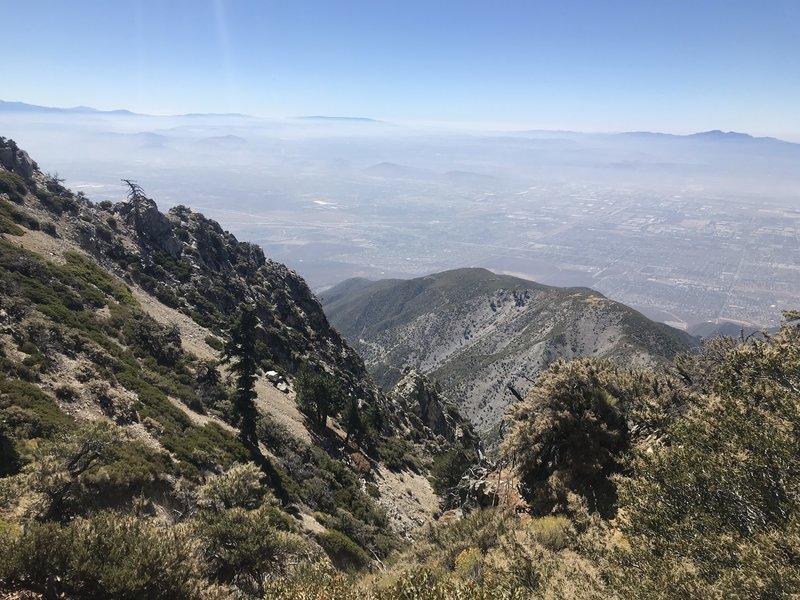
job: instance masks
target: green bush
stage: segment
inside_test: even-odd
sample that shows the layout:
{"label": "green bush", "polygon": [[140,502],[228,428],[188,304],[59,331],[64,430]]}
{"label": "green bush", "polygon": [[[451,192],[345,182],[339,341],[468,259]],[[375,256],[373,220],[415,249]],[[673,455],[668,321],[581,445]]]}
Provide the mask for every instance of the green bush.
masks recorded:
{"label": "green bush", "polygon": [[312,371],[308,365],[304,365],[300,370],[295,380],[295,385],[298,408],[311,419],[312,423],[317,427],[324,427],[328,416],[332,415],[342,408],[344,401],[344,395],[335,378],[329,374],[323,372],[319,373]]}
{"label": "green bush", "polygon": [[137,517],[103,512],[86,519],[81,518],[63,526],[53,523],[33,523],[17,536],[0,530],[0,546],[5,550],[0,575],[5,585],[11,587],[19,586],[50,597],[187,599],[200,597],[203,582],[201,567],[190,537],[179,527],[162,528],[147,520]]}
{"label": "green bush", "polygon": [[224,343],[221,339],[217,337],[212,335],[207,335],[204,339],[207,345],[218,352],[222,352],[224,348]]}
{"label": "green bush", "polygon": [[15,441],[9,432],[8,432],[4,423],[0,422],[0,477],[4,477],[15,474],[20,470],[22,463]]}
{"label": "green bush", "polygon": [[165,447],[176,454],[178,458],[202,470],[214,470],[220,468],[227,468],[235,462],[240,462],[249,459],[249,453],[240,441],[229,432],[215,423],[211,422],[203,426],[197,426],[193,425],[181,431],[172,431],[163,435],[161,440]]}
{"label": "green bush", "polygon": [[138,303],[133,297],[129,288],[102,268],[93,260],[75,251],[68,251],[63,255],[67,263],[61,267],[67,276],[76,278],[85,284],[93,286],[100,290],[106,295],[112,297],[120,303],[138,307]]}
{"label": "green bush", "polygon": [[4,193],[9,194],[13,201],[22,200],[20,199],[29,192],[21,176],[5,169],[0,169],[0,193]]}
{"label": "green bush", "polygon": [[522,491],[536,514],[547,514],[554,510],[567,511],[570,494],[578,494],[595,510],[608,516],[614,511],[615,491],[611,476],[620,470],[621,459],[629,444],[628,428],[621,405],[627,392],[619,383],[618,370],[608,362],[585,359],[568,363],[559,360],[540,376],[524,400],[510,406],[509,413],[512,426],[502,448],[504,456],[515,463],[522,482]]}
{"label": "green bush", "polygon": [[194,522],[193,531],[200,540],[208,575],[211,579],[224,583],[234,584],[254,596],[262,597],[267,578],[282,572],[289,557],[306,552],[307,545],[303,538],[282,528],[285,522],[276,519],[277,511],[266,506],[251,510],[236,508],[204,512]]}
{"label": "green bush", "polygon": [[[22,210],[16,207],[4,199],[0,199],[0,233],[8,233],[12,235],[21,235],[25,232],[18,226],[21,225],[29,229],[36,230],[40,229],[40,223],[37,218]],[[22,196],[15,198],[12,195],[12,200],[22,203]]]}
{"label": "green bush", "polygon": [[14,436],[18,438],[27,438],[50,437],[59,432],[74,426],[74,420],[62,412],[54,400],[34,384],[18,380],[10,379],[0,373],[0,417],[7,425]]}
{"label": "green bush", "polygon": [[171,486],[170,479],[176,472],[173,462],[167,453],[156,451],[129,437],[124,429],[102,422],[82,426],[37,444],[30,454],[28,462],[17,477],[20,491],[19,500],[25,499],[23,508],[35,518],[64,521],[103,508],[130,505],[136,495],[142,494],[152,496],[168,491]]}
{"label": "green bush", "polygon": [[397,436],[389,436],[378,441],[378,452],[385,466],[393,470],[397,471],[408,468],[418,472],[422,470],[411,444],[404,438]]}
{"label": "green bush", "polygon": [[198,503],[206,509],[221,510],[235,508],[253,509],[261,505],[267,495],[268,491],[262,482],[264,475],[253,463],[236,464],[222,474],[211,477],[198,491]]}
{"label": "green bush", "polygon": [[620,484],[620,503],[625,515],[622,528],[630,545],[618,551],[615,583],[627,598],[645,598],[657,594],[668,596],[775,598],[790,597],[800,592],[800,415],[800,327],[785,325],[778,334],[743,344],[731,339],[711,342],[702,355],[687,359],[696,365],[684,371],[695,374],[691,383],[704,392],[693,408],[664,431],[666,443],[638,448],[629,465],[632,474]]}
{"label": "green bush", "polygon": [[24,230],[17,225],[10,214],[0,202],[0,233],[8,234],[18,236],[24,235]]}
{"label": "green bush", "polygon": [[354,569],[356,570],[361,569],[369,565],[370,561],[369,557],[363,549],[345,534],[336,530],[327,530],[316,537],[319,543],[328,555],[333,563],[338,568],[348,570]]}
{"label": "green bush", "polygon": [[470,466],[471,462],[465,453],[459,450],[450,450],[434,457],[431,473],[433,480],[432,485],[437,494],[444,496],[448,490],[456,486],[460,482],[461,478]]}

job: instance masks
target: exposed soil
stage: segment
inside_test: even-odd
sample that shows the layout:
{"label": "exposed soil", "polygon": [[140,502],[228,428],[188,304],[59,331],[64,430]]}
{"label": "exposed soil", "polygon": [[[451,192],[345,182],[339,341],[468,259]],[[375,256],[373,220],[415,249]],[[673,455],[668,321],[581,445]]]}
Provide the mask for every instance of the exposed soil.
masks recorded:
{"label": "exposed soil", "polygon": [[414,538],[414,531],[431,521],[433,514],[439,510],[439,501],[430,484],[426,478],[410,471],[394,472],[381,465],[376,471],[376,480],[381,496],[378,503],[385,508],[390,520],[390,526],[398,533],[410,539]]}

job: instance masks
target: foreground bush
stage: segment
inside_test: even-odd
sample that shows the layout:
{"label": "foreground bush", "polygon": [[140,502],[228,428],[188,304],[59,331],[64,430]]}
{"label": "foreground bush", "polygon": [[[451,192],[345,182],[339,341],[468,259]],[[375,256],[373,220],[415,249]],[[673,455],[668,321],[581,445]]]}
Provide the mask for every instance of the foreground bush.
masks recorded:
{"label": "foreground bush", "polygon": [[251,463],[233,467],[223,474],[211,478],[199,491],[199,513],[192,523],[192,531],[198,540],[206,574],[213,581],[233,586],[240,591],[256,597],[263,596],[266,583],[270,577],[285,576],[288,571],[288,563],[308,558],[310,547],[304,538],[294,532],[295,526],[290,517],[278,509],[263,482],[261,472]]}
{"label": "foreground bush", "polygon": [[80,518],[64,526],[54,523],[33,523],[22,532],[0,528],[0,548],[3,552],[0,577],[6,586],[32,590],[48,597],[186,599],[200,597],[205,585],[195,544],[182,527],[159,528],[150,520],[103,511],[89,518]]}
{"label": "foreground bush", "polygon": [[623,530],[630,542],[630,550],[619,555],[616,583],[628,598],[646,598],[658,595],[673,597],[735,598],[791,598],[800,592],[800,328],[786,324],[779,334],[745,344],[714,344],[714,364],[709,369],[707,356],[697,358],[705,367],[702,402],[666,431],[666,443],[636,452],[631,464],[633,474],[620,485]]}
{"label": "foreground bush", "polygon": [[569,363],[556,362],[538,379],[525,400],[509,407],[512,428],[503,446],[503,453],[516,463],[524,494],[536,514],[546,514],[554,510],[566,510],[569,493],[577,493],[588,501],[592,509],[609,515],[613,508],[616,494],[609,476],[619,470],[620,458],[629,445],[628,429],[622,405],[627,391],[621,384],[618,370],[609,363],[592,360],[582,360]]}

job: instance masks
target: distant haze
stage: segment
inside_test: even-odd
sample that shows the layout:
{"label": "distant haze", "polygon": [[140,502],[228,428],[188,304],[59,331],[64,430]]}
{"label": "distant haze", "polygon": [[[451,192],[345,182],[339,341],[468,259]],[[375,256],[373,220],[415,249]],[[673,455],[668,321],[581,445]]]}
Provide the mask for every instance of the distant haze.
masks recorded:
{"label": "distant haze", "polygon": [[119,200],[125,194],[120,178],[137,180],[162,209],[183,203],[216,219],[240,238],[262,244],[267,255],[296,269],[318,291],[350,277],[410,277],[461,267],[480,266],[549,284],[588,286],[660,320],[684,327],[707,321],[729,321],[742,326],[775,325],[782,309],[795,308],[800,291],[800,167],[800,145],[730,132],[708,131],[688,137],[650,133],[592,134],[559,131],[467,130],[414,127],[353,117],[262,119],[240,115],[195,115],[156,117],[120,113],[38,110],[0,103],[0,135],[13,138],[47,169],[65,178],[68,185],[95,200]]}

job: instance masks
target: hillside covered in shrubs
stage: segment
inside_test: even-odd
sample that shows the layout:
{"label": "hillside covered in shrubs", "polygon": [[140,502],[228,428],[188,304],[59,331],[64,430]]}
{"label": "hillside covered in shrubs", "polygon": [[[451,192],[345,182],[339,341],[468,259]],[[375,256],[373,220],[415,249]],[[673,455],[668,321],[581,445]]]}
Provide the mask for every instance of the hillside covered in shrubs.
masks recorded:
{"label": "hillside covered in shrubs", "polygon": [[359,358],[332,328],[301,278],[189,209],[175,208],[165,217],[135,186],[124,203],[95,205],[44,173],[12,142],[1,139],[0,198],[0,592],[34,598],[273,598],[286,600],[608,598],[791,598],[800,592],[800,315],[789,312],[780,332],[745,338],[718,338],[657,368],[626,368],[595,358],[555,362],[536,378],[524,400],[508,406],[498,461],[483,459],[474,431],[432,381],[410,370],[389,395],[376,388]]}

